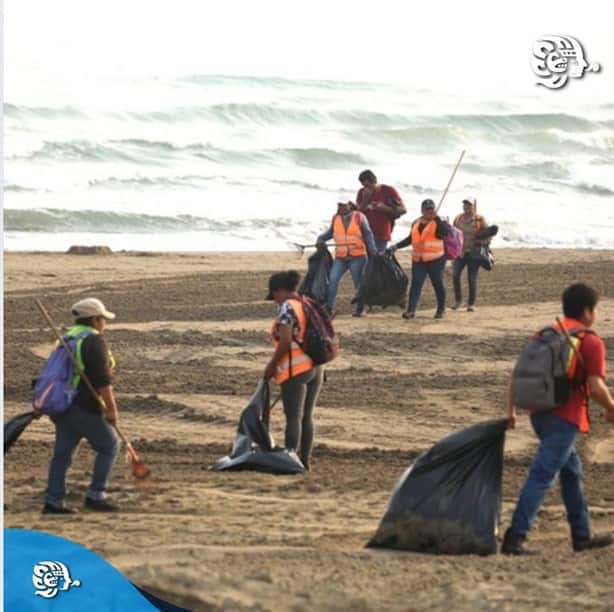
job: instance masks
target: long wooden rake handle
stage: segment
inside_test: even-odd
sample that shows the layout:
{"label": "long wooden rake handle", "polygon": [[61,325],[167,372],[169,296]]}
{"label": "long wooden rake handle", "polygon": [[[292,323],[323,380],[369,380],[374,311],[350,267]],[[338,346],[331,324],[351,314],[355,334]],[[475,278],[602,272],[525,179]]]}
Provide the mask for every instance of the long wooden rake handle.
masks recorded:
{"label": "long wooden rake handle", "polygon": [[[75,368],[86,385],[91,394],[97,399],[102,413],[106,412],[106,406],[102,398],[95,389],[66,342],[59,332],[45,308],[39,299],[35,297],[35,302],[39,310],[53,331],[56,337],[68,354]],[[136,452],[129,441],[118,426],[115,423],[113,426],[121,440],[125,445],[133,460],[138,463],[140,460]]]}
{"label": "long wooden rake handle", "polygon": [[461,154],[457,163],[442,195],[439,203],[436,209],[436,215],[441,207],[450,187],[452,182],[465,154],[465,150],[462,150]]}

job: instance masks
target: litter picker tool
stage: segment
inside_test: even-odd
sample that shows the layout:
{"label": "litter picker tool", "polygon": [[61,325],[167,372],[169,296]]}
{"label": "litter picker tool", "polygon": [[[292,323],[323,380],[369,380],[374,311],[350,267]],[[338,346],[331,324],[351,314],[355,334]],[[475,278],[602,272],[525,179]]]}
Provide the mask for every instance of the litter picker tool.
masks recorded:
{"label": "litter picker tool", "polygon": [[[35,298],[35,302],[39,310],[52,330],[57,339],[67,352],[73,365],[79,374],[81,378],[92,395],[97,398],[103,415],[107,407],[106,406],[102,397],[98,394],[68,345],[56,327],[45,308],[39,299]],[[132,473],[136,478],[143,479],[149,476],[152,471],[142,461],[130,442],[123,433],[116,423],[113,426],[122,442],[125,444],[132,469]]]}
{"label": "litter picker tool", "polygon": [[[316,248],[321,245],[317,244],[302,244],[294,242],[293,245],[301,255],[301,257],[304,253],[305,249],[310,248]],[[332,243],[325,243],[325,246],[330,247],[349,247],[355,245],[348,243],[338,243],[340,244]]]}
{"label": "litter picker tool", "polygon": [[465,150],[463,150],[449,180],[443,193],[436,209],[436,214],[438,214],[439,210],[442,205],[445,198],[452,182],[465,154]]}

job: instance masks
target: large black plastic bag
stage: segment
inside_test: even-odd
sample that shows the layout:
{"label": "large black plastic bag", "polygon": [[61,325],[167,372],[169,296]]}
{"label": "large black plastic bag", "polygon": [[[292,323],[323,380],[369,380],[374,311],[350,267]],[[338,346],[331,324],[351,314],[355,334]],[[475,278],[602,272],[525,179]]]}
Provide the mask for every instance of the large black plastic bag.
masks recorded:
{"label": "large black plastic bag", "polygon": [[495,420],[481,423],[453,433],[436,443],[429,451],[422,453],[403,475],[396,485],[386,512],[375,535],[366,546],[445,554],[494,554],[497,549],[495,536],[500,514],[504,440],[507,420]]}
{"label": "large black plastic bag", "polygon": [[329,275],[333,260],[332,256],[326,247],[320,247],[308,258],[308,269],[299,288],[299,293],[310,297],[316,301],[325,304],[327,299],[327,294],[329,283]]}
{"label": "large black plastic bag", "polygon": [[254,394],[240,416],[237,432],[231,454],[219,460],[208,469],[216,471],[227,470],[252,470],[280,474],[290,474],[303,473],[305,469],[301,461],[294,451],[289,451],[282,447],[276,447],[268,429],[268,423],[270,402],[269,387],[267,381],[261,380],[258,385]]}
{"label": "large black plastic bag", "polygon": [[8,451],[17,440],[26,428],[32,421],[34,417],[34,412],[30,411],[19,415],[4,424],[4,455]]}
{"label": "large black plastic bag", "polygon": [[408,278],[396,258],[393,254],[378,254],[370,256],[366,265],[353,303],[358,302],[367,305],[378,305],[382,306],[395,305],[402,305],[405,299],[408,285]]}

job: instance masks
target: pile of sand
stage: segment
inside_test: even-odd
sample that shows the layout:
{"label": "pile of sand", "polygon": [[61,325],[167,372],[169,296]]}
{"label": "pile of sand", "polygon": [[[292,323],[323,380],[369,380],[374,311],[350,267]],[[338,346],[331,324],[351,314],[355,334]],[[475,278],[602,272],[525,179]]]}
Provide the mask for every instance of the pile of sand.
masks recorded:
{"label": "pile of sand", "polygon": [[111,249],[107,246],[101,245],[88,246],[78,245],[73,245],[68,249],[67,254],[80,255],[112,255],[113,253]]}

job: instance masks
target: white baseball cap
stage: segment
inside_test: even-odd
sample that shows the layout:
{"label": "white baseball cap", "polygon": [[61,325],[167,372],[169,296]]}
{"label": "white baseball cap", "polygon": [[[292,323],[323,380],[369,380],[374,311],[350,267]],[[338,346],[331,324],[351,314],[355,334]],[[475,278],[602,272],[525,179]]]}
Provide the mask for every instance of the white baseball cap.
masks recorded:
{"label": "white baseball cap", "polygon": [[477,201],[475,197],[468,197],[464,199],[463,199],[462,203],[468,203],[474,206],[477,204]]}
{"label": "white baseball cap", "polygon": [[75,318],[88,318],[98,316],[102,316],[106,319],[112,320],[116,318],[116,314],[107,310],[102,301],[96,298],[86,298],[77,302],[71,307],[71,311]]}

